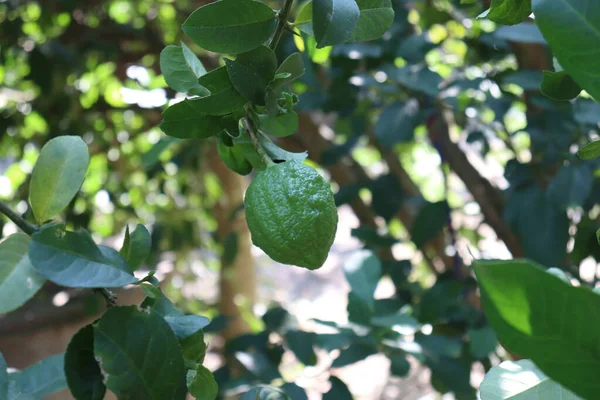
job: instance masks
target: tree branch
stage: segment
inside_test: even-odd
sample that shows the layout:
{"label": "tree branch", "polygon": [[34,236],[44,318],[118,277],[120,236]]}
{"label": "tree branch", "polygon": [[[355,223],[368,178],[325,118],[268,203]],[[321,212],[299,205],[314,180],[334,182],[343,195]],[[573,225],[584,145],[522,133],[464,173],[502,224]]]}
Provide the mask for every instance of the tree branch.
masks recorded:
{"label": "tree branch", "polygon": [[0,213],[2,213],[18,226],[22,231],[31,236],[37,230],[37,226],[31,224],[11,209],[4,203],[0,201]]}
{"label": "tree branch", "polygon": [[287,25],[289,16],[294,0],[285,0],[284,4],[282,8],[278,13],[278,21],[274,35],[269,46],[273,51],[276,48]]}

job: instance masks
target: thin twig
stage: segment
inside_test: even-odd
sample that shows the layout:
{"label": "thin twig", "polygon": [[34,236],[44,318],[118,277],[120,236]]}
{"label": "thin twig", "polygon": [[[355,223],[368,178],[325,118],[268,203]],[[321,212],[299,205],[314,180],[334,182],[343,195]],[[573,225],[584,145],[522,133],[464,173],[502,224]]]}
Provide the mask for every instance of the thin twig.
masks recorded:
{"label": "thin twig", "polygon": [[0,213],[4,214],[24,232],[31,236],[37,230],[37,226],[31,224],[11,209],[4,203],[0,201]]}
{"label": "thin twig", "polygon": [[117,305],[117,298],[116,294],[115,294],[109,290],[104,288],[95,288],[92,290],[96,293],[101,295],[105,300],[108,308],[112,307]]}
{"label": "thin twig", "polygon": [[272,160],[268,155],[260,143],[255,131],[251,123],[247,117],[243,118],[243,122],[245,129],[249,136],[255,149],[263,161],[267,166],[267,167],[275,165],[275,164]]}
{"label": "thin twig", "polygon": [[288,19],[294,0],[285,0],[284,4],[282,8],[278,13],[278,22],[275,31],[274,35],[269,46],[273,50],[275,50],[288,23]]}

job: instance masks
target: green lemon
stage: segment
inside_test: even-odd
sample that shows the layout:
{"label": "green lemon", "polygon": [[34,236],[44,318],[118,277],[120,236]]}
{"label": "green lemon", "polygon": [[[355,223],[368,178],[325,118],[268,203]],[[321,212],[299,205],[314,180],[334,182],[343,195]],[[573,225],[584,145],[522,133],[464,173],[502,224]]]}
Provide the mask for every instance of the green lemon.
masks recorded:
{"label": "green lemon", "polygon": [[334,239],[337,227],[338,215],[330,185],[311,167],[295,161],[289,161],[269,167],[259,173],[248,188],[245,198],[245,209],[248,226],[252,236],[252,241],[274,260],[281,263],[295,265],[313,270],[323,266]]}

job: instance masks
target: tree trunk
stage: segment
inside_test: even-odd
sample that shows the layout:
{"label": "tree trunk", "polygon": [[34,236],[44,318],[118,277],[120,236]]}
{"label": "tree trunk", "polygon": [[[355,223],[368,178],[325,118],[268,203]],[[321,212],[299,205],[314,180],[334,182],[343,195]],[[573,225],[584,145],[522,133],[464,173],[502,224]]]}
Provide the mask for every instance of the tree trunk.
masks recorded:
{"label": "tree trunk", "polygon": [[[218,156],[215,148],[211,152],[211,169],[219,179],[223,193],[214,208],[214,214],[218,224],[217,235],[221,245],[227,242],[237,244],[232,246],[223,246],[223,252],[221,256],[220,287],[220,294],[219,309],[221,314],[229,318],[227,327],[223,334],[226,340],[240,335],[249,332],[250,328],[243,318],[244,313],[252,312],[256,297],[256,277],[254,263],[251,252],[251,246],[250,235],[241,206],[247,182],[245,178],[227,168]],[[232,238],[237,236],[237,240]]]}

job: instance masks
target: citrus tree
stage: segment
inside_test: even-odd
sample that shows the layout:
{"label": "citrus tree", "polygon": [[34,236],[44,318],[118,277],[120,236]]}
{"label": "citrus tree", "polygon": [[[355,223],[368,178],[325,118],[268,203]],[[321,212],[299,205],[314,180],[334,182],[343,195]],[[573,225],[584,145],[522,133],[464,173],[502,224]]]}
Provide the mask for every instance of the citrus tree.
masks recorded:
{"label": "citrus tree", "polygon": [[[7,164],[1,183],[2,210],[23,233],[2,221],[7,238],[1,243],[0,313],[19,307],[47,282],[96,292],[105,298],[109,310],[74,336],[67,352],[17,373],[1,374],[0,389],[13,398],[37,398],[68,386],[76,398],[102,398],[106,387],[120,398],[182,398],[188,390],[196,398],[215,398],[248,391],[243,398],[306,398],[306,392],[281,370],[283,355],[290,352],[300,365],[314,365],[327,353],[329,387],[324,399],[352,399],[351,391],[335,371],[377,354],[386,356],[389,376],[407,377],[416,361],[431,369],[431,385],[440,393],[453,392],[458,399],[475,397],[470,374],[475,365],[491,371],[481,387],[481,398],[507,397],[543,389],[593,399],[595,332],[591,327],[596,294],[561,279],[592,287],[596,278],[581,273],[586,262],[600,258],[596,239],[598,190],[596,148],[598,116],[595,57],[598,11],[594,3],[575,1],[343,0],[310,2],[223,0],[200,7],[187,1],[50,1],[39,4],[0,3],[0,101],[3,106],[0,153]],[[251,332],[228,341],[222,350],[226,363],[213,374],[203,366],[206,335],[220,332],[224,318],[173,289],[167,294],[186,314],[177,311],[142,264],[155,265],[158,252],[175,250],[182,260],[197,246],[220,253],[223,268],[241,252],[243,235],[204,235],[197,226],[214,234],[213,206],[224,193],[210,173],[197,173],[212,153],[236,174],[253,176],[243,206],[253,242],[275,261],[314,270],[324,263],[337,230],[336,207],[353,212],[358,221],[351,234],[367,250],[347,259],[343,266],[348,292],[347,323],[316,321],[337,333],[307,332],[281,306],[268,309]],[[148,297],[137,307],[118,307],[113,287],[139,285]],[[491,368],[498,355],[497,338],[514,354],[530,359]],[[511,256],[533,260],[475,263],[483,310],[469,265],[473,259]],[[95,244],[134,223],[118,250]],[[536,378],[524,389],[501,391],[523,371]],[[392,285],[393,294],[375,296],[378,285]],[[155,104],[150,99],[158,89],[165,98]],[[143,99],[126,99],[137,92]]]}

